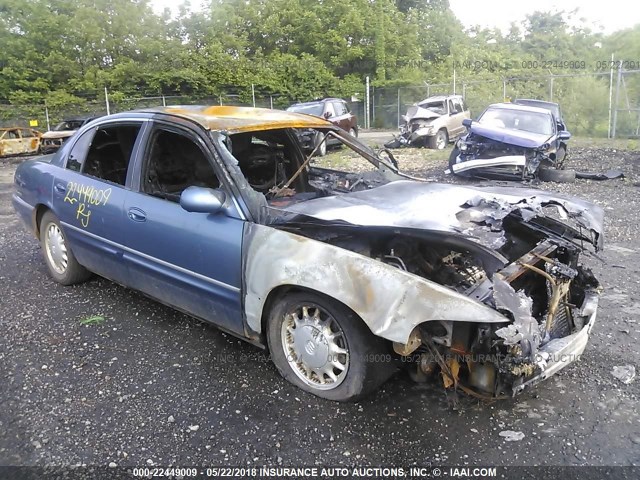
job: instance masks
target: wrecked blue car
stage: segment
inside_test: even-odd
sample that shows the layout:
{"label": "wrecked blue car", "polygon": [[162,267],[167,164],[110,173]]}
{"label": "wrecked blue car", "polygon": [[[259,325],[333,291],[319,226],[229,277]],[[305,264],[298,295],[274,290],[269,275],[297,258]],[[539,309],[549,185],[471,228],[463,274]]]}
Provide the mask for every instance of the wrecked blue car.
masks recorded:
{"label": "wrecked blue car", "polygon": [[560,129],[558,121],[549,109],[508,103],[490,105],[476,121],[465,120],[464,124],[467,128],[467,134],[460,138],[452,151],[449,161],[449,172],[456,175],[489,178],[502,178],[528,180],[540,177],[544,180],[563,181],[568,175],[562,169],[566,154],[566,142],[572,135],[568,132]]}

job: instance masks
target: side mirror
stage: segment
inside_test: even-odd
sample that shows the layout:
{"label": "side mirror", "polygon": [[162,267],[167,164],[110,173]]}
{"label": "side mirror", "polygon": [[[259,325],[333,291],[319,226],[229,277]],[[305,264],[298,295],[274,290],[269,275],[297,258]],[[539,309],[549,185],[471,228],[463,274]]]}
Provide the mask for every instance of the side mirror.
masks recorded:
{"label": "side mirror", "polygon": [[324,118],[327,119],[331,117],[332,117],[332,113],[330,112],[325,112],[324,114]]}
{"label": "side mirror", "polygon": [[189,212],[214,214],[221,210],[226,200],[226,194],[221,190],[217,189],[213,189],[195,186],[190,186],[183,191],[180,198],[180,204],[183,209]]}
{"label": "side mirror", "polygon": [[560,140],[564,140],[566,141],[570,139],[571,137],[571,133],[567,131],[560,131],[558,137]]}
{"label": "side mirror", "polygon": [[468,128],[471,127],[472,123],[472,120],[468,118],[464,118],[462,122],[462,125]]}

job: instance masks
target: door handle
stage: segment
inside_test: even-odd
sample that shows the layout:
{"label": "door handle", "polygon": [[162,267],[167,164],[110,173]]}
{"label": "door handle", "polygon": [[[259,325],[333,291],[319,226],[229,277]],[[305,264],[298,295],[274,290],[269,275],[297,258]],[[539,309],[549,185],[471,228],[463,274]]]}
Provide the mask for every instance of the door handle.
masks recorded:
{"label": "door handle", "polygon": [[62,194],[66,192],[66,188],[63,184],[57,183],[54,185],[54,189],[59,193]]}
{"label": "door handle", "polygon": [[146,221],[146,213],[142,210],[138,208],[130,208],[128,211],[128,217],[132,220],[138,222],[142,222]]}

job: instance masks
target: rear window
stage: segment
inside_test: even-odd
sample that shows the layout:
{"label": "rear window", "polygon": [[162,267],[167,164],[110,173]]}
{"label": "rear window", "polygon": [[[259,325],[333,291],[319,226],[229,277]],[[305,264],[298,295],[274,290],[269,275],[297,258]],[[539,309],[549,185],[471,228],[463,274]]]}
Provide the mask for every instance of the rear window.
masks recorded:
{"label": "rear window", "polygon": [[294,105],[288,108],[287,111],[297,113],[301,113],[321,117],[323,113],[323,104],[308,104],[306,105]]}

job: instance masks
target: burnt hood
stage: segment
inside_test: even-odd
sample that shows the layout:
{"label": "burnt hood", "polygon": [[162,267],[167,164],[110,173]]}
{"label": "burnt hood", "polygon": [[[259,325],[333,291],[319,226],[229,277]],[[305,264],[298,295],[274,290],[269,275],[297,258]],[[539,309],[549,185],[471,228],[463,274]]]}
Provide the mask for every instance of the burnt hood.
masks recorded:
{"label": "burnt hood", "polygon": [[473,121],[469,129],[471,133],[496,141],[525,148],[538,148],[550,141],[551,135],[534,133],[521,130],[516,130],[492,126],[483,125]]}
{"label": "burnt hood", "polygon": [[519,212],[525,222],[538,216],[552,219],[564,223],[575,231],[581,231],[583,235],[590,233],[591,242],[598,250],[603,244],[603,224],[604,212],[600,207],[582,200],[539,190],[514,187],[472,187],[407,180],[399,180],[373,189],[314,199],[287,206],[284,211],[325,221],[344,222],[354,225],[413,228],[460,235],[487,248],[499,249],[505,242],[502,220],[512,212]]}

